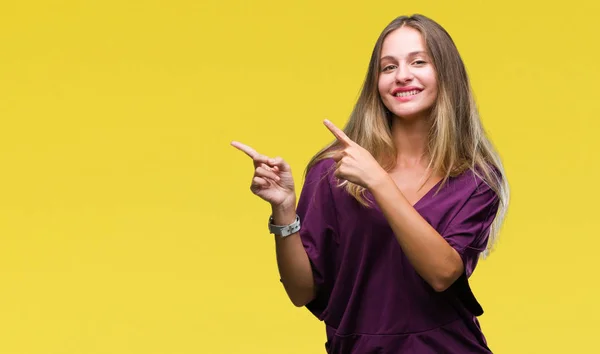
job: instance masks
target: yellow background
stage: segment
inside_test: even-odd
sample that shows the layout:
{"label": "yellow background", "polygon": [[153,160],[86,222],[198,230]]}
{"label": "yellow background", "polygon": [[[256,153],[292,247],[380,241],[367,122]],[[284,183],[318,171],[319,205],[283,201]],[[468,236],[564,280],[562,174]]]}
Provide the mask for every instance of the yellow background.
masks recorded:
{"label": "yellow background", "polygon": [[269,155],[282,155],[292,165],[299,193],[304,166],[313,153],[332,138],[321,122],[325,117],[342,127],[355,101],[375,40],[387,23],[400,14],[422,13],[440,22],[453,36],[467,65],[485,125],[505,161],[513,198],[497,251],[480,264],[473,277],[473,287],[485,309],[480,323],[495,353],[600,353],[598,340],[600,308],[598,206],[600,172],[597,105],[600,55],[595,24],[600,9],[597,1],[559,3],[516,1],[292,1],[175,0],[167,1],[2,1],[0,14],[0,354],[323,353],[324,325],[288,301],[278,279],[272,236],[265,231],[270,207],[248,191],[253,168],[247,157],[228,145],[238,139]]}

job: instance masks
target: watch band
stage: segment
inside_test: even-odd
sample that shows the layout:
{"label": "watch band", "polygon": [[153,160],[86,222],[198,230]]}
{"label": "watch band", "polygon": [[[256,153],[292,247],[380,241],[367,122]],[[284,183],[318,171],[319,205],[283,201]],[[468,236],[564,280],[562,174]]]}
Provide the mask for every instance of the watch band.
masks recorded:
{"label": "watch band", "polygon": [[301,227],[299,215],[296,215],[296,219],[292,224],[286,225],[273,225],[273,215],[269,219],[269,229],[270,233],[274,234],[281,237],[286,237],[295,233],[299,231]]}

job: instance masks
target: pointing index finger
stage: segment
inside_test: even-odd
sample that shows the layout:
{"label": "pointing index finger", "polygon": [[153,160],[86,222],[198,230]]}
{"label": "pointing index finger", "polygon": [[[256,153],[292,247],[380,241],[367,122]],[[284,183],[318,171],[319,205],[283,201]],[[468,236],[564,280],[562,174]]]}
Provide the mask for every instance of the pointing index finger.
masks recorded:
{"label": "pointing index finger", "polygon": [[236,141],[232,141],[234,142],[231,142],[231,145],[241,151],[242,151],[247,154],[250,158],[255,159],[259,154],[252,148],[246,145]]}
{"label": "pointing index finger", "polygon": [[324,121],[325,126],[331,131],[338,141],[346,145],[350,145],[351,141],[351,139],[340,129],[336,126],[330,121],[326,119]]}

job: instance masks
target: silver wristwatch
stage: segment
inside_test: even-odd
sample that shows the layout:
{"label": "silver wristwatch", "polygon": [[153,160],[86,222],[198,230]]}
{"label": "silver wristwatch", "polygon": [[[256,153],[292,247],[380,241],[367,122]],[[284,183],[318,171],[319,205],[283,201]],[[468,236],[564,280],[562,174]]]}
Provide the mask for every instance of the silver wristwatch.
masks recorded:
{"label": "silver wristwatch", "polygon": [[269,223],[268,225],[270,233],[274,234],[281,237],[286,237],[295,233],[299,231],[301,226],[300,224],[300,220],[298,215],[296,215],[296,219],[292,224],[286,225],[273,225],[273,215],[269,219]]}

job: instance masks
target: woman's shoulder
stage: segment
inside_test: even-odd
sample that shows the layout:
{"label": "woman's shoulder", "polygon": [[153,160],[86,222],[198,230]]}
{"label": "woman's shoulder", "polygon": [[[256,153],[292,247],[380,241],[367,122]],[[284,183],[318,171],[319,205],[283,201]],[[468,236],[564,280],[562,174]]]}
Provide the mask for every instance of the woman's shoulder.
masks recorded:
{"label": "woman's shoulder", "polygon": [[489,198],[497,198],[496,193],[492,187],[493,183],[490,179],[501,178],[501,175],[497,169],[491,169],[489,174],[487,176],[481,169],[475,168],[469,168],[456,176],[449,178],[447,189],[453,194],[459,194],[466,199],[470,199],[482,195],[489,195]]}
{"label": "woman's shoulder", "polygon": [[500,170],[494,166],[487,166],[487,173],[482,167],[476,166],[478,167],[471,167],[467,168],[462,172],[455,176],[454,179],[470,186],[477,189],[482,188],[490,188],[490,184],[494,181],[502,180],[503,176]]}
{"label": "woman's shoulder", "polygon": [[329,177],[329,180],[333,175],[333,171],[334,173],[336,162],[331,158],[323,158],[309,164],[306,169],[306,181],[313,180],[320,180],[325,177]]}

